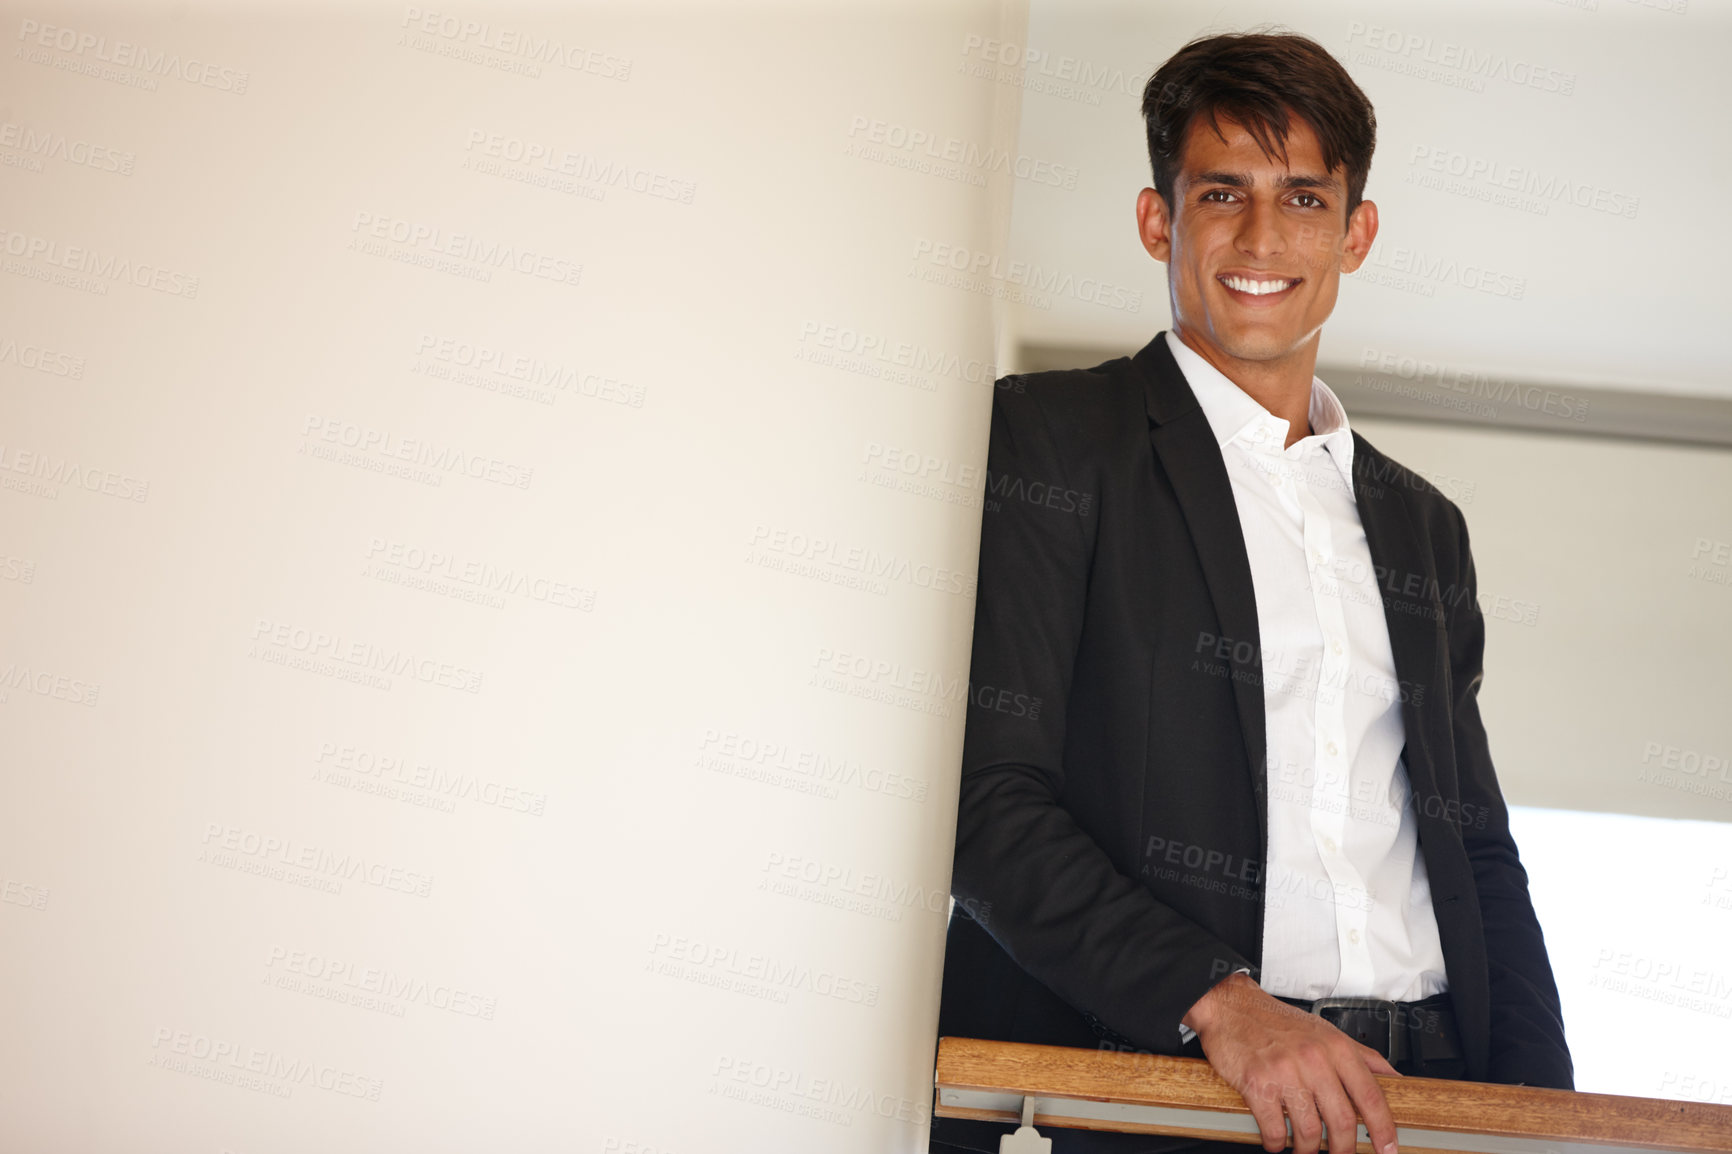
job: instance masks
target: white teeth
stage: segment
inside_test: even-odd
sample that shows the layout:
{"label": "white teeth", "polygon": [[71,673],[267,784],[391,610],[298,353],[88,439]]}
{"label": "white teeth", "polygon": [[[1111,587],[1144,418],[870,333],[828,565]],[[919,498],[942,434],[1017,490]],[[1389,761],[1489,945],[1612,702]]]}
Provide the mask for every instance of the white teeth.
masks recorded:
{"label": "white teeth", "polygon": [[1239,291],[1255,295],[1262,295],[1284,290],[1297,282],[1292,280],[1259,281],[1246,278],[1228,276],[1221,278],[1227,285]]}

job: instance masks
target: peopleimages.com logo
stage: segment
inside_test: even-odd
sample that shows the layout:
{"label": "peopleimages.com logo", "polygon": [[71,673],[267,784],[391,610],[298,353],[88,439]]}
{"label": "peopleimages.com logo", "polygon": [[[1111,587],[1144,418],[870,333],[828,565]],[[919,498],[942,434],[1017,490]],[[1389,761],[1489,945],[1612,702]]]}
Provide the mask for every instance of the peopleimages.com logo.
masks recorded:
{"label": "peopleimages.com logo", "polygon": [[915,241],[913,256],[916,269],[929,272],[920,279],[1012,299],[1028,299],[1038,307],[1051,307],[1039,302],[1049,297],[1061,297],[1118,311],[1139,312],[1143,293],[1087,276],[1079,277],[1065,270],[1048,268],[1024,260],[1006,259],[994,253],[922,238]]}

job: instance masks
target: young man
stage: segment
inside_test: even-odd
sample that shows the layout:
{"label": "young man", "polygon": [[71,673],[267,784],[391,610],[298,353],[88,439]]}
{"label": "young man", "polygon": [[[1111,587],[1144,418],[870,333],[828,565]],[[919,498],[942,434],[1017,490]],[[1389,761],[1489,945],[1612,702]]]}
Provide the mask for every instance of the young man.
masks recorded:
{"label": "young man", "polygon": [[[1376,136],[1371,104],[1335,59],[1302,36],[1249,34],[1204,38],[1182,48],[1148,81],[1143,106],[1155,184],[1136,201],[1141,242],[1168,270],[1173,325],[1136,354],[1084,370],[1032,374],[994,395],[971,680],[1042,701],[1038,716],[969,703],[940,1034],[1205,1057],[1248,1101],[1268,1149],[1316,1153],[1326,1125],[1332,1150],[1352,1150],[1358,1115],[1377,1150],[1394,1150],[1395,1130],[1374,1073],[1574,1087],[1557,992],[1477,710],[1484,636],[1465,521],[1453,502],[1352,432],[1337,397],[1313,375],[1321,327],[1334,309],[1340,276],[1363,263],[1378,230],[1377,207],[1362,198]],[[1175,1138],[1050,1130],[1055,1152],[1247,1149]],[[995,1150],[1004,1126],[936,1119],[932,1149]],[[1376,1000],[1347,1006],[1313,1003],[1342,996]]]}

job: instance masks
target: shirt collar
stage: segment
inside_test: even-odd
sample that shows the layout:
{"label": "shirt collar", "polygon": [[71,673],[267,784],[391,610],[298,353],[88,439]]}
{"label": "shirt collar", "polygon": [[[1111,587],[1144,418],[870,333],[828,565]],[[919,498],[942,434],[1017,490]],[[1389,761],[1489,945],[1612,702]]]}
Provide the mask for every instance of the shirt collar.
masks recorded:
{"label": "shirt collar", "polygon": [[1308,440],[1323,447],[1338,468],[1350,493],[1352,489],[1353,440],[1345,410],[1337,396],[1320,378],[1313,377],[1308,416],[1313,435],[1296,442],[1292,449],[1283,450],[1291,423],[1271,413],[1170,331],[1161,334],[1203,411],[1217,442],[1222,448],[1236,440],[1250,450],[1280,454],[1302,451]]}

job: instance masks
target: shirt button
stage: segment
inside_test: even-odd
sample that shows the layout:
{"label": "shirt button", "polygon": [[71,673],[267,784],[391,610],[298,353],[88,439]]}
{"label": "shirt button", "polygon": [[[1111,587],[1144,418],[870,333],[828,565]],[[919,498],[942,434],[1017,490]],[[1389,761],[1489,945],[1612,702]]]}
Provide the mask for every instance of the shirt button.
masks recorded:
{"label": "shirt button", "polygon": [[1339,640],[1337,640],[1332,642],[1332,649],[1334,653],[1340,655],[1343,651],[1343,647]]}
{"label": "shirt button", "polygon": [[1333,838],[1329,836],[1325,836],[1322,840],[1323,848],[1328,852],[1333,854],[1336,850],[1336,844]]}
{"label": "shirt button", "polygon": [[1326,752],[1331,756],[1336,756],[1338,753],[1338,747],[1336,743],[1331,742],[1326,745]]}
{"label": "shirt button", "polygon": [[1360,942],[1360,935],[1358,929],[1350,929],[1348,935],[1349,942],[1356,945]]}

